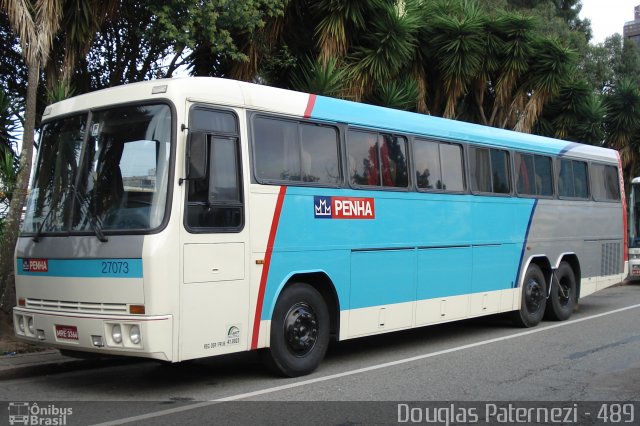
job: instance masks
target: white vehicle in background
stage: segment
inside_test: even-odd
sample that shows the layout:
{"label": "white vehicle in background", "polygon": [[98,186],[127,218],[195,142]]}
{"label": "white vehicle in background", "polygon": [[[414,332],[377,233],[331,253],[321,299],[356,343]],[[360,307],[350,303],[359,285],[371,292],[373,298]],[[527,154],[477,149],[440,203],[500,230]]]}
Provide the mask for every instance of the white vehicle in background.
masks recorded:
{"label": "white vehicle in background", "polygon": [[631,182],[629,198],[629,221],[628,225],[629,243],[629,279],[640,280],[640,177],[636,177]]}

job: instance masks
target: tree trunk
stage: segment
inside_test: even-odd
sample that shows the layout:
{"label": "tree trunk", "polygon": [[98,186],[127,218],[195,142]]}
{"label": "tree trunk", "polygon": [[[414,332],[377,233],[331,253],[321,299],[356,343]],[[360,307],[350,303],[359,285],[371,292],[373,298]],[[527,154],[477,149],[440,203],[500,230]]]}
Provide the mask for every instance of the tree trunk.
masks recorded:
{"label": "tree trunk", "polygon": [[0,251],[0,290],[2,295],[0,301],[0,309],[9,314],[16,303],[15,284],[15,273],[14,252],[18,237],[23,208],[25,203],[31,170],[34,142],[34,137],[36,114],[36,100],[40,68],[38,63],[28,64],[29,68],[25,118],[22,146],[20,157],[20,167],[5,226],[4,237]]}

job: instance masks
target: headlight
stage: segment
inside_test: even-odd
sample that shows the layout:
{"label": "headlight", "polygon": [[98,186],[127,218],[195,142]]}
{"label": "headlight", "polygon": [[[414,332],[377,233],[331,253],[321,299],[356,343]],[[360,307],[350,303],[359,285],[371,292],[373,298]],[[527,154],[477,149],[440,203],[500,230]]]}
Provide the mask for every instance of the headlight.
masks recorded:
{"label": "headlight", "polygon": [[23,316],[18,316],[18,327],[21,332],[24,333],[25,329],[24,318]]}
{"label": "headlight", "polygon": [[133,344],[139,344],[141,340],[140,329],[138,325],[132,325],[130,329],[130,339]]}
{"label": "headlight", "polygon": [[28,329],[30,333],[30,334],[35,335],[34,321],[33,317],[29,317],[28,320]]}
{"label": "headlight", "polygon": [[118,344],[122,343],[122,334],[121,327],[119,324],[115,324],[112,329],[112,338],[115,343]]}

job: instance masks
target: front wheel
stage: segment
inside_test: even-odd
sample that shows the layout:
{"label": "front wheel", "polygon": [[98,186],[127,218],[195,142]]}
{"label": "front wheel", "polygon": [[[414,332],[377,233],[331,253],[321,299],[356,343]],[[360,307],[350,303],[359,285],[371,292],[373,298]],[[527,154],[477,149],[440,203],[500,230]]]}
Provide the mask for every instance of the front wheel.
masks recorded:
{"label": "front wheel", "polygon": [[514,312],[513,317],[515,323],[519,326],[528,328],[538,325],[542,319],[545,312],[546,302],[546,281],[543,273],[539,267],[535,264],[530,264],[525,275],[522,291],[521,306],[519,310]]}
{"label": "front wheel", "polygon": [[328,310],[323,298],[319,292],[310,285],[303,283],[295,283],[283,291],[276,304],[272,317],[270,339],[270,348],[264,352],[264,360],[269,368],[279,374],[290,377],[295,377],[309,374],[317,368],[324,357],[328,346],[330,330],[330,323]]}
{"label": "front wheel", "polygon": [[547,306],[545,316],[546,318],[557,321],[562,321],[568,319],[571,315],[577,301],[577,288],[575,276],[573,270],[569,264],[565,262],[561,262],[555,273],[555,283],[551,286],[550,302]]}

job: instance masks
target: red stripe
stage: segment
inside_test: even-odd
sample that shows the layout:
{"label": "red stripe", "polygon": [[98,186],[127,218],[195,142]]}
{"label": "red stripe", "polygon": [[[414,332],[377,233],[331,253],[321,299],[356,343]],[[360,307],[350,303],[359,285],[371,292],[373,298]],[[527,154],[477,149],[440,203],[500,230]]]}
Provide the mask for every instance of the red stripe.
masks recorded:
{"label": "red stripe", "polygon": [[621,198],[623,210],[623,226],[624,254],[624,260],[625,262],[629,260],[627,231],[628,227],[628,219],[627,204],[624,183],[622,163],[621,158],[619,152],[617,152],[619,171],[620,188],[621,194]]}
{"label": "red stripe", "polygon": [[308,102],[306,109],[305,108],[304,118],[310,118],[316,101],[317,95],[313,94],[312,93],[309,97]]}
{"label": "red stripe", "polygon": [[263,268],[260,283],[254,321],[252,338],[251,349],[257,349],[262,310],[264,301],[264,297],[269,270],[273,247],[276,235],[286,190],[286,186],[281,186],[279,192],[267,244]]}

